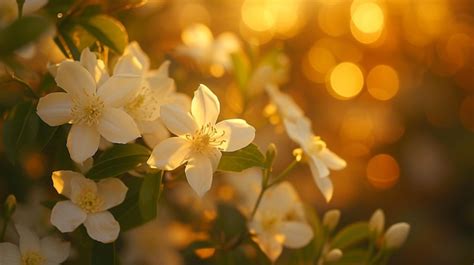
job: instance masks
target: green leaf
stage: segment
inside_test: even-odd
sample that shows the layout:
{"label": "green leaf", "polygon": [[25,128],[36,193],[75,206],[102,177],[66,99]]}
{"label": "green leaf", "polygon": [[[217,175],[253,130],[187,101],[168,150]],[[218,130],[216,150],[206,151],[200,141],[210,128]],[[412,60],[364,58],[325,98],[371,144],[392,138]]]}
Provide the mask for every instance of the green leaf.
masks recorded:
{"label": "green leaf", "polygon": [[152,174],[145,175],[143,182],[140,189],[139,196],[139,201],[138,201],[141,214],[143,221],[147,221],[151,220],[155,218],[157,214],[157,203],[163,187],[162,186],[163,171]]}
{"label": "green leaf", "polygon": [[155,218],[157,213],[157,208],[158,200],[162,190],[161,182],[162,178],[162,171],[155,173],[146,175],[144,178],[132,177],[127,177],[123,179],[124,183],[129,188],[124,202],[111,210],[117,221],[120,223],[121,231],[125,231],[143,224]]}
{"label": "green leaf", "polygon": [[112,17],[105,15],[98,15],[80,21],[80,25],[87,31],[95,37],[104,44],[120,54],[122,54],[124,50],[128,43],[128,36],[125,28],[121,22]]}
{"label": "green leaf", "polygon": [[115,243],[105,244],[98,242],[94,241],[94,243],[92,249],[91,261],[91,265],[113,265],[118,264],[118,261],[116,255],[115,247]]}
{"label": "green leaf", "polygon": [[217,205],[217,217],[214,223],[213,228],[211,233],[217,242],[222,241],[229,243],[229,241],[241,236],[243,231],[247,231],[246,222],[246,218],[233,206],[229,204],[221,203]]}
{"label": "green leaf", "polygon": [[36,113],[35,106],[33,102],[28,101],[20,103],[13,108],[7,117],[3,127],[3,137],[5,148],[5,152],[10,162],[14,163],[25,149],[33,145],[38,132],[39,122],[39,118]]}
{"label": "green leaf", "polygon": [[337,233],[333,239],[331,243],[331,247],[334,248],[346,249],[346,248],[354,245],[368,239],[369,237],[369,230],[367,222],[359,222],[347,226]]}
{"label": "green leaf", "polygon": [[223,152],[218,168],[218,170],[225,171],[229,171],[240,172],[248,168],[255,167],[265,167],[265,158],[256,145],[251,144],[246,147],[242,149],[232,152]]}
{"label": "green leaf", "polygon": [[4,57],[10,55],[15,51],[38,39],[41,35],[48,31],[51,25],[50,21],[43,17],[24,17],[16,20],[12,23],[0,31],[0,57]]}
{"label": "green leaf", "polygon": [[86,176],[92,179],[100,179],[108,177],[112,177],[120,175],[129,171],[133,169],[142,163],[146,162],[150,155],[150,151],[145,147],[141,145],[137,144],[126,144],[122,145],[115,145],[111,148],[105,151],[99,158],[91,169],[87,172]]}

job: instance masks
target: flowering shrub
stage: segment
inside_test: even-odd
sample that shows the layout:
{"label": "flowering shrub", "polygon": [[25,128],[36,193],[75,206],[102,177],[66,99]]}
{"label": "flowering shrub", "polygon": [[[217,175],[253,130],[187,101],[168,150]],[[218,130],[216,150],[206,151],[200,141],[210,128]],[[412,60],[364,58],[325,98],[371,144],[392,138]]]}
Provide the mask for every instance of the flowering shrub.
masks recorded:
{"label": "flowering shrub", "polygon": [[[406,240],[410,227],[407,223],[397,223],[384,231],[385,217],[380,209],[367,221],[357,222],[337,230],[341,212],[331,209],[320,218],[314,207],[301,200],[296,189],[287,178],[296,166],[308,166],[318,190],[328,203],[335,192],[330,178],[331,170],[344,170],[346,162],[328,148],[323,139],[315,134],[311,121],[289,95],[280,90],[279,86],[288,79],[288,59],[280,49],[274,49],[251,62],[243,43],[233,33],[224,33],[214,38],[210,30],[202,24],[194,25],[184,31],[182,45],[175,47],[176,56],[189,58],[203,73],[211,72],[216,76],[231,74],[243,101],[242,111],[227,119],[219,118],[228,106],[222,104],[214,92],[220,89],[202,84],[196,87],[192,98],[179,90],[169,69],[180,60],[164,60],[157,69],[152,68],[150,59],[137,42],[129,42],[126,30],[119,21],[106,13],[103,6],[71,1],[30,1],[5,1],[1,4],[10,7],[12,18],[1,24],[0,57],[4,63],[5,75],[23,89],[21,97],[2,112],[5,119],[3,129],[5,151],[11,163],[19,163],[32,148],[50,154],[54,164],[50,180],[40,183],[58,193],[42,201],[42,207],[48,214],[45,234],[41,240],[32,229],[15,223],[16,198],[11,194],[4,203],[2,218],[3,228],[0,235],[0,264],[96,264],[143,263],[172,264],[176,261],[155,261],[144,257],[150,250],[135,243],[137,237],[153,237],[162,243],[160,248],[179,255],[178,263],[199,264],[386,264],[391,256]],[[275,143],[261,149],[253,142],[260,129],[243,119],[246,107],[255,101],[269,98],[266,114],[278,118],[289,138],[299,146],[293,153],[293,161],[278,172],[274,166],[277,150]],[[58,49],[64,57],[56,61],[50,61],[40,83],[34,84],[20,78],[19,73],[30,70],[19,57],[25,46],[40,49]],[[192,228],[179,243],[173,235],[166,237],[166,230],[173,231],[177,222]],[[117,1],[110,9],[127,9],[139,5],[139,1]],[[36,47],[40,38],[51,40],[48,47]],[[226,188],[221,197],[212,191],[215,186]],[[37,15],[29,7],[35,3]]]}

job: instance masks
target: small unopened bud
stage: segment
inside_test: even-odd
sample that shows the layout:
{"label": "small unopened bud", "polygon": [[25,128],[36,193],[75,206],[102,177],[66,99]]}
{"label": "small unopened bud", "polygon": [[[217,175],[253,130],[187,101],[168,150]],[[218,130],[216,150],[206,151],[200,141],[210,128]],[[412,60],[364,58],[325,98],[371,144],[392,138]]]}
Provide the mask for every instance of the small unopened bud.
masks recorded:
{"label": "small unopened bud", "polygon": [[372,215],[369,222],[369,230],[371,233],[375,233],[376,236],[380,235],[383,231],[385,223],[385,220],[384,213],[381,209],[377,209]]}
{"label": "small unopened bud", "polygon": [[268,169],[269,168],[272,166],[275,156],[276,158],[277,152],[277,148],[275,144],[271,143],[268,146],[266,153],[266,158],[265,163]]}
{"label": "small unopened bud", "polygon": [[408,223],[402,222],[401,223],[397,223],[388,228],[388,229],[385,234],[384,239],[384,246],[388,249],[392,249],[399,248],[404,244],[406,240],[410,230],[410,226]]}
{"label": "small unopened bud", "polygon": [[340,249],[336,248],[337,249],[333,249],[326,254],[325,257],[325,261],[330,262],[335,262],[341,259],[343,255],[343,253]]}
{"label": "small unopened bud", "polygon": [[16,198],[14,195],[10,194],[6,199],[4,203],[4,217],[7,219],[9,219],[13,214],[16,208]]}
{"label": "small unopened bud", "polygon": [[338,225],[341,213],[339,210],[335,209],[329,211],[327,211],[324,216],[323,219],[323,225],[327,227],[329,231],[332,231]]}

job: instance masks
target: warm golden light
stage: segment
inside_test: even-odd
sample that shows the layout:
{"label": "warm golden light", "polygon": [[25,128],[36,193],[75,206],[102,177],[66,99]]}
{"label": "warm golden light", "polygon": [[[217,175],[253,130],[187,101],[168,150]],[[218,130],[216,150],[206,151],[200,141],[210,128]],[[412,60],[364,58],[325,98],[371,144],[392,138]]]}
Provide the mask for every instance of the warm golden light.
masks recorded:
{"label": "warm golden light", "polygon": [[399,80],[397,72],[391,67],[387,65],[378,65],[371,69],[368,75],[366,80],[368,92],[375,98],[379,100],[388,100],[394,97],[397,93],[399,89]]}
{"label": "warm golden light", "polygon": [[215,248],[202,248],[194,250],[194,252],[198,257],[202,259],[206,259],[212,257],[214,254],[216,250]]}
{"label": "warm golden light", "polygon": [[191,46],[201,46],[199,47],[205,46],[203,47],[210,45],[210,44],[213,39],[213,35],[209,28],[206,26],[202,24],[195,24],[191,26],[187,29],[188,30],[183,31],[181,37],[184,44]]}
{"label": "warm golden light", "polygon": [[308,54],[308,58],[310,63],[314,70],[320,73],[327,73],[330,69],[336,65],[336,61],[331,51],[323,47],[321,47],[314,45],[310,50]]}
{"label": "warm golden light", "polygon": [[266,9],[265,1],[257,1],[247,0],[242,4],[241,11],[242,19],[246,26],[247,26],[253,30],[258,31],[264,31],[269,30],[273,27],[275,23],[275,19],[274,15],[269,11],[271,10]]}
{"label": "warm golden light", "polygon": [[352,14],[352,21],[359,30],[364,33],[375,33],[381,31],[383,27],[384,23],[384,14],[382,10],[379,5],[373,2],[367,2],[359,4],[354,8],[354,12]]}
{"label": "warm golden light", "polygon": [[332,91],[336,93],[341,99],[349,99],[356,96],[361,92],[364,82],[364,78],[361,70],[356,64],[348,62],[344,62],[337,65],[332,71],[330,75],[330,84]]}
{"label": "warm golden light", "polygon": [[400,175],[400,171],[399,166],[396,160],[391,156],[387,154],[378,154],[370,159],[368,163],[366,171],[368,180],[374,188],[383,189],[387,189],[393,186],[398,180]]}

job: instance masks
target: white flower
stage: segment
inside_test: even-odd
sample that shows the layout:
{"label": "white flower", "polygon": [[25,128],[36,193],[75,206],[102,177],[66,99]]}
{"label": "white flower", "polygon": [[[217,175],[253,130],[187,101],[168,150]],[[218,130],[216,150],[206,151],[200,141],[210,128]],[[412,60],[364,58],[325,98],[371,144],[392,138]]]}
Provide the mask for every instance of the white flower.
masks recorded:
{"label": "white flower", "polygon": [[[58,67],[55,79],[58,86],[62,88],[67,92],[57,92],[51,93],[40,99],[37,108],[37,112],[41,119],[51,126],[56,126],[68,123],[72,124],[67,140],[67,146],[72,159],[76,162],[81,163],[94,155],[98,148],[101,136],[112,143],[127,143],[140,136],[137,126],[128,113],[121,109],[128,100],[136,94],[141,84],[141,80],[138,76],[126,75],[115,75],[102,82],[104,74],[96,65],[88,63],[94,59],[90,58],[79,61],[64,61]],[[88,57],[87,50],[80,57]]]}
{"label": "white flower", "polygon": [[71,171],[55,171],[52,175],[53,184],[56,191],[70,199],[58,202],[53,208],[51,214],[51,223],[62,232],[72,232],[83,223],[90,237],[100,242],[107,243],[113,242],[117,239],[120,229],[119,224],[108,210],[120,204],[124,201],[128,189],[118,178],[110,178],[101,180],[97,183],[92,180],[85,178],[82,174]]}
{"label": "white flower", "polygon": [[294,101],[291,97],[283,93],[274,85],[267,85],[266,90],[273,104],[275,104],[280,115],[283,119],[284,126],[289,137],[294,141],[300,145],[308,158],[308,162],[314,179],[316,184],[325,197],[326,201],[330,201],[333,194],[333,186],[329,176],[329,169],[336,170],[342,169],[346,166],[346,162],[327,148],[325,142],[320,139],[320,137],[314,135],[311,126],[311,121],[305,116],[303,111]]}
{"label": "white flower", "polygon": [[200,24],[193,24],[184,30],[182,34],[182,38],[184,45],[178,47],[176,52],[192,58],[200,65],[204,67],[219,67],[223,73],[223,69],[230,70],[232,66],[231,54],[238,51],[240,48],[240,43],[236,36],[229,32],[221,33],[215,40],[212,33],[207,26]]}
{"label": "white flower", "polygon": [[370,219],[369,224],[369,228],[370,232],[375,233],[376,236],[380,235],[383,232],[385,223],[385,217],[383,212],[381,209],[377,209],[373,214]]}
{"label": "white flower", "polygon": [[264,61],[257,66],[250,77],[247,86],[248,91],[253,95],[259,94],[263,89],[267,89],[266,86],[272,86],[274,87],[287,81],[288,77],[289,59],[285,54],[281,53],[275,56],[275,62]]}
{"label": "white flower", "polygon": [[264,253],[268,256],[270,260],[274,262],[280,255],[284,246],[290,248],[300,248],[308,244],[313,237],[313,231],[311,227],[305,220],[303,207],[296,192],[289,182],[283,182],[266,191],[258,208],[253,219],[248,224],[251,233],[255,235],[253,239],[259,246]]}
{"label": "white flower", "polygon": [[403,223],[397,223],[388,228],[384,236],[384,247],[388,249],[392,249],[399,248],[404,244],[406,240],[410,230],[410,225],[407,223],[401,222]]}
{"label": "white flower", "polygon": [[59,238],[52,236],[48,236],[40,239],[37,235],[27,228],[20,225],[16,225],[16,228],[19,235],[19,246],[6,242],[0,244],[0,265],[57,265],[62,263],[68,258],[70,250],[70,243],[61,241]]}
{"label": "white flower", "polygon": [[329,176],[330,172],[329,169],[336,170],[341,170],[346,166],[346,162],[327,148],[325,142],[320,139],[320,137],[314,135],[311,126],[311,122],[305,116],[295,121],[284,120],[285,128],[289,137],[300,145],[308,158],[308,162],[315,182],[318,187],[328,202],[331,200],[333,193],[333,186]]}
{"label": "white flower", "polygon": [[191,113],[183,111],[182,108],[172,104],[161,106],[161,118],[168,129],[177,136],[166,139],[157,145],[154,149],[147,163],[152,166],[165,170],[172,170],[187,162],[185,172],[188,182],[196,193],[201,196],[210,189],[212,181],[213,172],[217,169],[218,164],[220,160],[222,151],[227,152],[235,151],[244,147],[251,143],[255,136],[255,129],[251,126],[241,119],[231,119],[222,121],[216,124],[217,119],[220,111],[220,104],[217,97],[205,85],[200,85],[194,94],[191,107]]}
{"label": "white flower", "polygon": [[124,107],[125,110],[136,122],[145,142],[152,148],[162,140],[169,137],[169,133],[161,121],[160,116],[160,107],[165,104],[176,104],[180,106],[185,110],[189,110],[190,100],[185,94],[177,93],[176,90],[174,80],[169,77],[168,70],[170,62],[166,60],[158,69],[150,70],[150,64],[148,56],[142,51],[137,42],[132,42],[126,48],[123,55],[119,59],[114,69],[114,75],[127,74],[134,74],[140,76],[142,80],[142,85],[137,95],[127,102]]}

